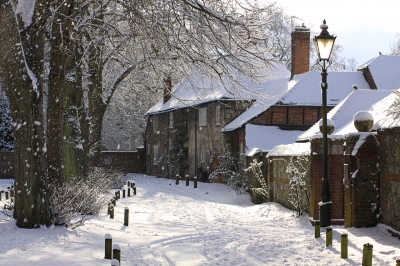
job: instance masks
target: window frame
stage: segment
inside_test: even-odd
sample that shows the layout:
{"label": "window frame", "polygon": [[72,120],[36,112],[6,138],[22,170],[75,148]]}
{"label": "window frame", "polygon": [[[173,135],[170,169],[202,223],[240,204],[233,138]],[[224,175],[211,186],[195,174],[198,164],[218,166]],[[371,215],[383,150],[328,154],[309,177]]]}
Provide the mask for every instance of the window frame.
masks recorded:
{"label": "window frame", "polygon": [[216,107],[216,125],[221,125],[221,106],[219,105],[217,106]]}
{"label": "window frame", "polygon": [[199,119],[198,123],[199,121],[199,126],[207,126],[207,107],[202,107],[204,108],[199,108]]}

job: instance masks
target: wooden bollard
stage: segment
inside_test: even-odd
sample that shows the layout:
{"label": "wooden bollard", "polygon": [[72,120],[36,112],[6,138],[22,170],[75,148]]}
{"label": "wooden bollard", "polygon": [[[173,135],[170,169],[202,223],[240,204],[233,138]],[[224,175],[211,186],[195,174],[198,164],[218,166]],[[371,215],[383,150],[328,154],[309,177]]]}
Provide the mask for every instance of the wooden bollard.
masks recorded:
{"label": "wooden bollard", "polygon": [[127,226],[128,226],[129,222],[129,209],[130,208],[126,207],[123,209],[125,210],[124,213],[124,225]]}
{"label": "wooden bollard", "polygon": [[116,198],[115,196],[112,200],[113,207],[114,206],[116,206]]}
{"label": "wooden bollard", "polygon": [[341,258],[348,258],[348,234],[346,233],[342,233],[341,236]]}
{"label": "wooden bollard", "polygon": [[128,187],[128,191],[127,194],[129,198],[130,196],[130,187]]}
{"label": "wooden bollard", "polygon": [[130,183],[132,182],[128,181],[127,183],[129,188],[130,187]]}
{"label": "wooden bollard", "polygon": [[197,186],[197,178],[195,175],[194,180],[194,187],[196,190]]}
{"label": "wooden bollard", "polygon": [[396,259],[396,266],[400,266],[400,259]]}
{"label": "wooden bollard", "polygon": [[115,199],[118,200],[118,191],[115,191]]}
{"label": "wooden bollard", "polygon": [[10,197],[14,197],[14,190],[12,190],[14,189],[10,190]]}
{"label": "wooden bollard", "polygon": [[189,175],[186,175],[186,186],[189,186]]}
{"label": "wooden bollard", "polygon": [[364,244],[363,251],[362,266],[372,266],[372,259],[373,249],[373,245],[372,245],[368,243],[366,244]]}
{"label": "wooden bollard", "polygon": [[0,202],[2,199],[2,192],[0,190]]}
{"label": "wooden bollard", "polygon": [[176,179],[175,182],[176,180],[176,185],[179,185],[179,179],[180,179],[179,175],[176,175]]}
{"label": "wooden bollard", "polygon": [[331,246],[332,246],[332,228],[331,226],[327,226],[326,229],[326,247]]}
{"label": "wooden bollard", "polygon": [[118,261],[120,264],[120,259],[121,253],[120,248],[118,244],[113,244],[113,259],[119,260]]}
{"label": "wooden bollard", "polygon": [[133,194],[136,195],[136,187],[133,187]]}
{"label": "wooden bollard", "polygon": [[123,194],[123,198],[125,198],[125,189],[122,190]]}
{"label": "wooden bollard", "polygon": [[111,202],[109,203],[108,204],[107,214],[110,214],[110,206],[112,203]]}
{"label": "wooden bollard", "polygon": [[120,265],[118,260],[114,259],[112,259],[111,264],[111,266],[119,266]]}
{"label": "wooden bollard", "polygon": [[319,238],[320,236],[320,222],[319,220],[315,220],[314,223],[314,228],[315,238]]}
{"label": "wooden bollard", "polygon": [[112,236],[109,234],[105,234],[105,259],[112,259]]}
{"label": "wooden bollard", "polygon": [[114,205],[112,204],[110,204],[110,218],[113,219],[114,219]]}
{"label": "wooden bollard", "polygon": [[7,191],[5,191],[5,198],[6,200],[9,199],[9,192]]}

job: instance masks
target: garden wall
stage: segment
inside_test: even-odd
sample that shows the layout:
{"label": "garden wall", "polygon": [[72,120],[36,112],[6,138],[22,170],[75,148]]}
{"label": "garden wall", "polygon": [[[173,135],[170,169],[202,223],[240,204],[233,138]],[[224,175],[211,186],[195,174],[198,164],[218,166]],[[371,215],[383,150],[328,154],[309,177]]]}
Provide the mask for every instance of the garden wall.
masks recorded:
{"label": "garden wall", "polygon": [[125,173],[145,173],[144,156],[144,148],[139,148],[135,151],[102,151],[102,167],[109,168],[114,168]]}

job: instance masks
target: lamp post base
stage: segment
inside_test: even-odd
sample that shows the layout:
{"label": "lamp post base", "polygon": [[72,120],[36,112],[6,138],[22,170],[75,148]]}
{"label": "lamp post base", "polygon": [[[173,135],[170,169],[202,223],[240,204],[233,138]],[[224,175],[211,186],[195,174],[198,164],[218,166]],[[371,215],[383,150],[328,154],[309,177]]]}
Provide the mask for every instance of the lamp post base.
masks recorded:
{"label": "lamp post base", "polygon": [[319,207],[319,211],[320,227],[326,227],[331,225],[331,212],[332,202],[320,202],[318,203]]}

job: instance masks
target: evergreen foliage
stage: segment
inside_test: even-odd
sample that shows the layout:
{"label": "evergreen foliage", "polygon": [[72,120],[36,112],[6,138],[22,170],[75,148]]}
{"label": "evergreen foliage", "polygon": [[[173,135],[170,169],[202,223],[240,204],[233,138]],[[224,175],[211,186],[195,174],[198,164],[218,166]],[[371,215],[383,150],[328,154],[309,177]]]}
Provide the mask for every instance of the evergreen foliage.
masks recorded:
{"label": "evergreen foliage", "polygon": [[6,100],[0,100],[0,151],[12,151],[14,148],[14,139],[13,132],[11,124],[11,120],[10,111],[8,104]]}

